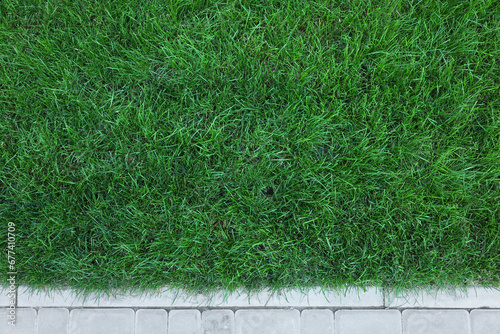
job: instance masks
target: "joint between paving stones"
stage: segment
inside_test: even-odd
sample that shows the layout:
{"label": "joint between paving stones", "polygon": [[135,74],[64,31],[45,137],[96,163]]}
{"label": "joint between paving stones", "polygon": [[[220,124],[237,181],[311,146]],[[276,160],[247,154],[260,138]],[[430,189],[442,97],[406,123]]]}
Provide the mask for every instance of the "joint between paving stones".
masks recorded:
{"label": "joint between paving stones", "polygon": [[388,295],[387,293],[387,289],[386,287],[382,287],[382,299],[384,310],[386,307],[386,299]]}

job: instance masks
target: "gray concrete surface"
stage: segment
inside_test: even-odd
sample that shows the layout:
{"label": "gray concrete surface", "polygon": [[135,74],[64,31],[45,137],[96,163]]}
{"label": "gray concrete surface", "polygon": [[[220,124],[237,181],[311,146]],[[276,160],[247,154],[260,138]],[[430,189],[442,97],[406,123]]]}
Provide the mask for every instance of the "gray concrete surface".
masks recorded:
{"label": "gray concrete surface", "polygon": [[37,322],[37,326],[38,334],[67,334],[68,329],[69,315],[69,310],[62,308],[41,308],[38,312]]}
{"label": "gray concrete surface", "polygon": [[401,316],[399,311],[395,310],[341,310],[335,313],[335,323],[336,333],[341,334],[401,334]]}
{"label": "gray concrete surface", "polygon": [[470,287],[462,291],[460,290],[438,291],[414,290],[396,294],[394,293],[388,293],[386,297],[386,306],[393,308],[450,308],[467,309],[488,307],[493,308],[500,308],[500,290],[496,289],[490,289],[479,287]]}
{"label": "gray concrete surface", "polygon": [[306,309],[301,312],[300,326],[301,328],[301,334],[329,334],[333,333],[334,327],[334,320],[333,311],[326,309]]}
{"label": "gray concrete surface", "polygon": [[203,334],[234,334],[234,313],[230,310],[209,310],[202,313],[202,322]]}
{"label": "gray concrete surface", "polygon": [[9,325],[9,321],[12,321],[8,317],[10,310],[5,308],[0,308],[0,334],[36,334],[37,312],[34,308],[16,309],[15,311],[15,326]]}
{"label": "gray concrete surface", "polygon": [[470,333],[470,322],[469,313],[465,310],[405,310],[402,315],[403,321],[403,334],[466,334]]}
{"label": "gray concrete surface", "polygon": [[263,334],[267,333],[282,334],[300,334],[300,312],[297,310],[287,309],[289,310],[277,309],[255,309],[253,310],[237,310],[235,313],[235,334]]}
{"label": "gray concrete surface", "polygon": [[11,301],[15,300],[15,296],[9,296],[11,295],[10,291],[11,292],[9,288],[0,286],[0,307],[9,307],[11,303]]}
{"label": "gray concrete surface", "polygon": [[[34,294],[37,298],[24,298],[24,305],[18,305],[14,308],[0,307],[0,334],[129,334],[256,334],[260,333],[289,334],[361,334],[365,333],[410,334],[424,333],[485,334],[500,334],[500,310],[496,290],[480,289],[473,294],[456,293],[422,294],[420,301],[425,305],[418,308],[407,298],[403,307],[395,309],[390,293],[385,294],[376,288],[359,294],[346,293],[347,306],[338,306],[342,294],[330,294],[337,297],[325,302],[320,292],[309,292],[302,296],[291,294],[284,307],[266,306],[266,301],[253,296],[242,308],[242,297],[234,296],[224,301],[212,299],[212,305],[205,300],[197,308],[199,295],[185,298],[192,301],[185,306],[180,306],[171,300],[171,295],[160,295],[151,300],[134,296],[109,297],[104,306],[76,306],[71,299],[72,293],[67,291],[54,298],[40,292]],[[276,296],[273,305],[283,303],[282,296]],[[9,325],[9,317],[15,317],[16,327]],[[63,302],[74,306],[59,306]],[[312,305],[303,303],[307,298]],[[373,305],[369,306],[353,306],[349,305]],[[231,299],[236,305],[230,304]]]}
{"label": "gray concrete surface", "polygon": [[267,290],[256,293],[249,294],[241,290],[235,292],[231,294],[220,293],[206,294],[188,294],[182,291],[171,291],[167,289],[143,295],[118,293],[110,296],[98,296],[94,294],[84,296],[68,289],[64,290],[40,292],[36,291],[31,291],[24,287],[19,287],[18,293],[17,307],[24,307],[157,307],[168,305],[172,307],[195,308],[208,306],[224,308],[243,307],[259,307],[263,306],[270,307],[382,307],[384,303],[383,289],[371,287],[364,291],[360,289],[348,289],[344,291],[323,291],[318,288],[303,292],[296,290],[283,291],[282,293],[273,293]]}
{"label": "gray concrete surface", "polygon": [[134,334],[134,320],[135,314],[132,309],[75,309],[70,312],[69,321],[69,332],[72,334]]}
{"label": "gray concrete surface", "polygon": [[470,313],[471,329],[473,334],[500,334],[500,310],[472,310]]}
{"label": "gray concrete surface", "polygon": [[201,320],[201,316],[200,311],[196,310],[173,310],[169,312],[168,333],[173,334],[202,334]]}
{"label": "gray concrete surface", "polygon": [[141,309],[136,311],[135,318],[135,334],[167,334],[168,316],[167,312],[162,309]]}

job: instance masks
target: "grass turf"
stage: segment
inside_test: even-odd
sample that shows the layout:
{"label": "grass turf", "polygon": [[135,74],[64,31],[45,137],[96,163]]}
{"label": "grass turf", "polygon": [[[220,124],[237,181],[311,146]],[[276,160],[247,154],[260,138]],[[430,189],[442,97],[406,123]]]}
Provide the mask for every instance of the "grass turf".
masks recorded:
{"label": "grass turf", "polygon": [[[500,186],[500,3],[496,1],[182,1],[9,1],[0,4],[0,210],[0,249],[7,251],[7,222],[15,223],[17,283],[34,287],[67,285],[88,291],[155,288],[166,285],[193,290],[245,287],[250,289],[321,285],[333,287],[379,285],[394,288],[474,284],[497,286],[500,281]],[[5,281],[8,264],[6,251],[0,259],[0,281]]]}

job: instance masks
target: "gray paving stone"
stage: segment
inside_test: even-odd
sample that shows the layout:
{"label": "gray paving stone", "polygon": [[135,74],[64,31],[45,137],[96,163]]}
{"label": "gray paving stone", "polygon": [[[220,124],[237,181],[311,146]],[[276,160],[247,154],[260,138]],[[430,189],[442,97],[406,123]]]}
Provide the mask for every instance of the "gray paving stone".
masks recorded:
{"label": "gray paving stone", "polygon": [[465,310],[404,310],[402,315],[403,323],[403,334],[466,334],[470,333],[470,321],[468,312]]}
{"label": "gray paving stone", "polygon": [[470,312],[471,330],[471,334],[500,334],[500,310],[473,310]]}
{"label": "gray paving stone", "polygon": [[0,307],[6,307],[10,306],[11,302],[11,301],[15,302],[15,294],[14,292],[12,298],[10,298],[11,291],[8,287],[4,287],[0,286]]}
{"label": "gray paving stone", "polygon": [[197,310],[173,310],[169,312],[168,330],[168,334],[202,334],[201,319],[201,313]]}
{"label": "gray paving stone", "polygon": [[181,290],[170,291],[165,287],[164,291],[152,291],[147,294],[135,293],[118,293],[113,296],[98,296],[94,294],[76,296],[75,292],[69,289],[45,291],[29,290],[23,286],[18,288],[18,307],[139,307],[203,307],[207,306],[220,307],[260,307],[264,306],[271,307],[380,307],[384,305],[384,300],[382,290],[375,287],[369,287],[365,291],[357,289],[347,289],[343,291],[323,290],[318,287],[302,291],[296,289],[283,291],[281,294],[273,293],[269,290],[263,290],[257,293],[248,294],[242,290],[238,290],[230,294],[224,291],[208,294],[189,294]]}
{"label": "gray paving stone", "polygon": [[36,310],[31,308],[19,308],[15,309],[15,327],[8,324],[9,319],[8,316],[11,310],[7,308],[0,308],[0,333],[4,334],[35,334],[36,328]]}
{"label": "gray paving stone", "polygon": [[10,304],[10,299],[7,295],[7,291],[6,289],[2,290],[1,286],[0,288],[0,307],[8,307]]}
{"label": "gray paving stone", "polygon": [[161,309],[142,309],[136,311],[135,322],[135,334],[167,334],[167,330],[168,316],[166,311]]}
{"label": "gray paving stone", "polygon": [[237,310],[235,313],[235,334],[266,334],[270,333],[275,334],[300,334],[300,311],[291,309],[287,310],[279,309],[255,309],[251,310]]}
{"label": "gray paving stone", "polygon": [[38,330],[37,334],[68,334],[69,313],[68,309],[60,308],[43,308],[38,311],[37,326]]}
{"label": "gray paving stone", "polygon": [[[68,289],[46,291],[29,289],[24,286],[19,286],[17,293],[17,302],[18,307],[95,307],[99,306],[95,299],[86,297],[84,299],[83,295],[77,295],[75,292]],[[94,297],[91,294],[90,297]]]}
{"label": "gray paving stone", "polygon": [[334,319],[333,312],[329,310],[320,309],[316,310],[303,310],[301,313],[301,317],[300,321],[301,325],[301,334],[332,334],[334,330]]}
{"label": "gray paving stone", "polygon": [[202,315],[202,322],[203,334],[234,334],[234,313],[230,310],[211,310],[207,311],[204,311]]}
{"label": "gray paving stone", "polygon": [[240,298],[236,299],[234,295],[228,301],[228,306],[236,302],[242,307],[259,307],[263,306],[270,307],[378,307],[383,306],[383,291],[375,287],[369,287],[365,291],[357,289],[348,289],[344,291],[322,290],[317,287],[312,289],[301,291],[297,289],[285,290],[280,294],[275,293],[271,295],[269,291],[254,295],[249,301]]}
{"label": "gray paving stone", "polygon": [[456,309],[465,308],[481,308],[485,307],[492,308],[500,308],[500,291],[498,290],[479,287],[470,287],[463,291],[456,289],[434,291],[416,290],[408,290],[397,294],[393,293],[389,293],[386,299],[386,306],[396,308],[452,308]]}
{"label": "gray paving stone", "polygon": [[75,309],[70,312],[70,323],[69,328],[70,334],[134,334],[134,311],[131,309]]}
{"label": "gray paving stone", "polygon": [[399,311],[395,310],[340,310],[335,313],[335,334],[401,334],[401,315]]}

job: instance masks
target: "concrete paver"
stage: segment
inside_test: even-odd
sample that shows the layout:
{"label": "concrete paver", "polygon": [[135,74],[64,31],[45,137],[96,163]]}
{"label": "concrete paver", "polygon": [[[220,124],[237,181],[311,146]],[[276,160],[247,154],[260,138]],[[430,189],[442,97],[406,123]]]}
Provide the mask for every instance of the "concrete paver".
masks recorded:
{"label": "concrete paver", "polygon": [[69,323],[70,334],[134,334],[134,311],[131,309],[75,309],[70,312],[70,325]]}
{"label": "concrete paver", "polygon": [[[288,334],[325,334],[362,333],[413,334],[419,333],[432,334],[500,334],[500,295],[497,290],[477,288],[470,288],[466,294],[455,291],[451,293],[447,292],[398,295],[381,293],[375,289],[343,291],[339,293],[310,289],[303,292],[290,290],[271,295],[268,290],[250,295],[246,293],[226,295],[222,292],[209,296],[201,294],[178,296],[170,292],[145,295],[118,295],[98,299],[88,296],[85,302],[81,303],[73,291],[38,291],[20,294],[17,306],[13,311],[6,306],[0,307],[0,334],[115,334],[255,334],[259,333]],[[15,312],[17,327],[8,326],[8,312]],[[68,310],[67,306],[84,306]],[[301,313],[290,304],[302,308]],[[107,308],[94,306],[105,304]],[[390,309],[401,306],[400,310]]]}
{"label": "concrete paver", "polygon": [[470,323],[469,318],[469,313],[465,310],[404,310],[402,314],[403,326],[403,334],[469,334]]}
{"label": "concrete paver", "polygon": [[237,297],[233,294],[226,302],[216,306],[236,305],[239,307],[260,307],[264,306],[272,308],[273,307],[382,307],[384,302],[382,290],[374,287],[370,287],[365,291],[357,289],[349,289],[345,291],[336,291],[322,290],[318,288],[301,291],[297,289],[285,290],[281,293],[275,293],[271,295],[269,291],[262,293],[251,295],[250,301],[246,295]]}
{"label": "concrete paver", "polygon": [[31,291],[22,285],[18,290],[18,307],[25,307],[158,307],[163,307],[167,304],[171,307],[187,307],[196,308],[209,306],[216,307],[294,307],[382,307],[384,303],[383,291],[379,288],[370,287],[365,290],[357,289],[346,289],[346,291],[333,291],[317,288],[301,291],[297,289],[285,290],[281,293],[273,293],[269,290],[264,290],[258,293],[249,294],[240,289],[233,293],[221,292],[209,294],[188,294],[182,291],[169,291],[166,286],[164,292],[158,291],[148,294],[129,294],[118,293],[114,296],[98,296],[92,293],[86,296],[80,295],[69,289],[63,289],[48,291]]}
{"label": "concrete paver", "polygon": [[169,312],[168,329],[168,334],[202,334],[201,319],[201,313],[197,310],[173,310]]}
{"label": "concrete paver", "polygon": [[203,334],[234,334],[234,313],[230,310],[209,310],[203,312],[202,317],[202,322]]}
{"label": "concrete paver", "polygon": [[401,315],[399,311],[395,310],[341,310],[335,313],[335,322],[336,334],[401,334]]}
{"label": "concrete paver", "polygon": [[[12,292],[8,287],[4,287],[0,286],[0,307],[6,307],[10,306],[11,301],[14,300],[15,303],[15,293]],[[8,296],[12,293],[14,294],[14,298],[10,298],[10,296]]]}
{"label": "concrete paver", "polygon": [[303,310],[301,313],[300,325],[301,327],[301,334],[332,334],[334,330],[334,316],[332,311],[323,309],[310,309],[308,310]]}
{"label": "concrete paver", "polygon": [[389,293],[386,299],[386,306],[396,308],[459,308],[481,308],[485,307],[492,308],[500,308],[500,291],[498,290],[479,287],[470,287],[463,291],[458,290],[442,291],[438,291],[412,290],[397,294],[393,293]]}
{"label": "concrete paver", "polygon": [[287,310],[279,309],[256,309],[252,310],[237,310],[235,313],[235,334],[262,334],[266,333],[281,334],[300,334],[300,311],[291,309]]}
{"label": "concrete paver", "polygon": [[470,312],[471,330],[471,334],[500,334],[500,310],[473,310]]}
{"label": "concrete paver", "polygon": [[29,308],[17,308],[15,311],[15,327],[8,324],[9,319],[8,317],[10,310],[6,308],[2,308],[0,311],[0,333],[13,334],[36,334],[36,325],[37,313],[35,309]]}
{"label": "concrete paver", "polygon": [[38,330],[37,334],[68,334],[68,327],[69,313],[68,309],[62,308],[41,308],[38,312],[37,326]]}
{"label": "concrete paver", "polygon": [[[32,291],[23,286],[19,286],[17,292],[17,303],[18,307],[99,307],[98,303],[95,299],[76,294],[76,292],[69,289],[62,289],[46,291]],[[118,307],[121,305],[115,305]]]}
{"label": "concrete paver", "polygon": [[135,318],[135,334],[167,334],[167,330],[168,316],[166,311],[161,309],[141,309],[136,311]]}

